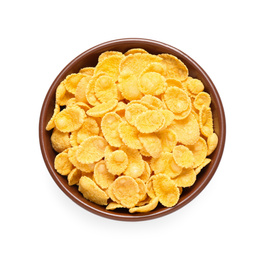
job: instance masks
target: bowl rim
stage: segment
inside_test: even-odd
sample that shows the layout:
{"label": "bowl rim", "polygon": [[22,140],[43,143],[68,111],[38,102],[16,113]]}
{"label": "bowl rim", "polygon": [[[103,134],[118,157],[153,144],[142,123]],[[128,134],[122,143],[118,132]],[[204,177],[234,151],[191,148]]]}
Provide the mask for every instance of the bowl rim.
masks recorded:
{"label": "bowl rim", "polygon": [[[169,214],[180,209],[197,197],[211,180],[215,173],[221,161],[224,149],[226,136],[226,124],[224,108],[219,94],[214,84],[208,75],[197,62],[185,53],[175,47],[165,43],[155,40],[143,38],[122,38],[108,41],[96,45],[88,49],[80,54],[67,64],[57,76],[51,85],[44,99],[41,110],[39,121],[39,139],[41,151],[45,164],[51,176],[61,190],[73,201],[90,212],[103,217],[115,220],[126,221],[139,221],[155,219]],[[199,72],[203,75],[205,79],[211,87],[213,95],[217,101],[217,105],[219,113],[220,129],[219,142],[216,150],[216,159],[211,169],[198,188],[192,191],[189,196],[188,196],[175,206],[170,208],[165,208],[158,212],[153,211],[146,213],[135,214],[119,215],[120,214],[113,211],[103,210],[85,203],[66,189],[58,177],[58,175],[50,164],[45,147],[43,136],[45,131],[44,115],[49,105],[48,101],[50,97],[54,92],[59,83],[59,80],[72,66],[89,54],[101,49],[110,49],[115,47],[115,45],[128,44],[138,44],[149,44],[167,49],[179,54],[183,58],[193,64]]]}

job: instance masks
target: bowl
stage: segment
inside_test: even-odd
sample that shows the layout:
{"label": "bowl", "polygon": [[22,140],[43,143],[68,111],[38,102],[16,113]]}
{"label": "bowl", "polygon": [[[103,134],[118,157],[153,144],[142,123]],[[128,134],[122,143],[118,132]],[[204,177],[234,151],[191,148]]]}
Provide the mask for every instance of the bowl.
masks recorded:
{"label": "bowl", "polygon": [[[116,220],[129,221],[139,221],[148,220],[164,216],[180,209],[193,200],[208,184],[215,173],[220,162],[224,150],[226,131],[226,124],[224,110],[220,97],[216,88],[212,81],[205,71],[189,56],[178,49],[167,44],[153,40],[138,38],[125,38],[110,41],[100,44],[87,50],[75,58],[61,71],[52,84],[47,93],[41,109],[39,124],[39,136],[40,146],[44,161],[49,172],[53,179],[62,191],[72,200],[80,206],[92,213],[96,214],[100,216]],[[45,128],[53,113],[55,102],[55,95],[56,89],[60,82],[68,75],[72,73],[77,73],[82,67],[95,66],[98,61],[98,56],[103,52],[110,50],[124,52],[132,48],[142,48],[152,54],[168,53],[173,55],[182,60],[188,68],[190,76],[200,79],[203,83],[205,87],[205,91],[210,94],[212,101],[211,106],[213,117],[214,130],[219,138],[219,142],[215,151],[209,156],[212,160],[201,172],[197,177],[195,184],[189,188],[185,188],[178,203],[174,206],[170,208],[166,208],[160,205],[152,211],[147,213],[138,213],[130,214],[126,209],[120,209],[113,211],[107,211],[104,206],[97,205],[85,199],[78,190],[77,186],[69,186],[66,177],[57,173],[54,167],[54,160],[57,153],[53,149],[50,140],[52,130],[48,132]]]}

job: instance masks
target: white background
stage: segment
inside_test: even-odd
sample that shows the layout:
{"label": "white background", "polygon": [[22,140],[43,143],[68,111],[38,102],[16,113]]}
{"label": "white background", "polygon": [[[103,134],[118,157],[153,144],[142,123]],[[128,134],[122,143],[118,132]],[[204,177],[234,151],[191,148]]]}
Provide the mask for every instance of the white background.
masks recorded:
{"label": "white background", "polygon": [[[1,37],[0,46],[1,95],[0,112],[1,185],[0,189],[1,207],[0,221],[1,259],[185,259],[266,259],[265,244],[266,221],[265,204],[266,197],[265,190],[266,181],[265,158],[266,135],[265,120],[265,73],[266,69],[265,2],[257,0],[249,1],[205,1],[114,1],[24,1],[1,1],[0,14]],[[121,222],[103,218],[86,211],[70,200],[57,186],[49,174],[41,155],[39,143],[38,129],[39,117],[43,100],[54,79],[67,63],[84,51],[102,42],[125,37],[136,37],[153,39],[167,43],[181,50],[198,62],[209,75],[216,86],[223,102],[227,123],[227,137],[223,158],[217,171],[210,183],[197,198],[179,211],[155,220],[139,222]]]}

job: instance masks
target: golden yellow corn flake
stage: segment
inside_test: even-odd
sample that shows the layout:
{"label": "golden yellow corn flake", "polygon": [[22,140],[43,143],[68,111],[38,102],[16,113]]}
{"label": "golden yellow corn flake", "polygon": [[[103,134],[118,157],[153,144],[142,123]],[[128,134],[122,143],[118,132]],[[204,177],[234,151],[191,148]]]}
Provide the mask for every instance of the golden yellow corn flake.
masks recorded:
{"label": "golden yellow corn flake", "polygon": [[122,122],[122,120],[120,116],[114,112],[108,112],[110,113],[106,113],[102,119],[101,123],[101,127],[103,135],[106,140],[110,145],[115,147],[119,147],[123,144],[122,140],[118,131],[120,123]]}
{"label": "golden yellow corn flake", "polygon": [[88,103],[86,96],[87,87],[92,77],[90,76],[85,76],[82,78],[81,79],[77,85],[75,93],[75,98],[77,102],[82,102],[86,104]]}
{"label": "golden yellow corn flake", "polygon": [[190,77],[188,77],[187,80],[182,83],[182,84],[187,91],[188,91],[189,95],[195,96],[201,92],[204,91],[204,86],[202,82],[198,79]]}
{"label": "golden yellow corn flake", "polygon": [[211,159],[209,158],[205,158],[203,162],[197,167],[196,166],[195,171],[196,175],[198,175],[204,167],[210,163],[211,161]]}
{"label": "golden yellow corn flake", "polygon": [[183,145],[178,145],[174,147],[173,152],[173,157],[177,165],[181,167],[188,168],[193,167],[194,159],[193,153],[187,147]]}
{"label": "golden yellow corn flake", "polygon": [[126,153],[128,158],[128,166],[124,172],[124,175],[133,177],[134,178],[141,176],[144,171],[145,165],[144,166],[144,161],[140,153],[137,149],[132,149],[126,146],[121,146],[120,149]]}
{"label": "golden yellow corn flake", "polygon": [[210,155],[216,148],[218,144],[218,135],[217,137],[216,133],[212,133],[212,134],[208,136],[207,141],[207,147],[208,147],[207,151],[207,155]]}
{"label": "golden yellow corn flake", "polygon": [[177,87],[168,87],[164,95],[164,99],[167,107],[174,113],[179,114],[187,110],[188,110],[191,105],[191,101],[189,97],[186,93],[186,92],[181,89]]}
{"label": "golden yellow corn flake", "polygon": [[176,133],[171,129],[165,129],[157,132],[157,135],[161,141],[162,147],[162,152],[172,152],[177,143],[178,138]]}
{"label": "golden yellow corn flake", "polygon": [[178,141],[179,142],[185,145],[188,145],[196,143],[200,136],[200,132],[199,125],[194,115],[192,114],[190,114],[187,118],[180,120],[174,120],[174,122],[167,128],[170,129],[171,129],[176,133]]}
{"label": "golden yellow corn flake", "polygon": [[160,157],[162,150],[162,146],[160,138],[154,133],[145,134],[141,133],[140,132],[138,136],[140,141],[145,149],[152,157],[156,158]]}
{"label": "golden yellow corn flake", "polygon": [[89,76],[93,76],[95,68],[93,67],[83,67],[85,68],[81,68],[79,71],[79,73],[84,74]]}
{"label": "golden yellow corn flake", "polygon": [[159,56],[150,54],[148,53],[137,53],[135,54],[129,55],[125,57],[122,61],[120,65],[120,73],[122,73],[125,71],[130,71],[130,72],[138,77],[141,73],[150,63],[155,62],[159,62],[162,60]]}
{"label": "golden yellow corn flake", "polygon": [[149,212],[153,210],[157,207],[159,200],[159,199],[160,198],[156,197],[152,199],[151,200],[148,204],[147,204],[143,206],[135,207],[129,209],[130,214],[131,213],[135,213],[137,212],[142,213]]}
{"label": "golden yellow corn flake", "polygon": [[178,187],[182,187],[184,188],[192,186],[195,183],[196,179],[196,174],[193,168],[183,168],[183,169],[180,175],[179,175],[173,179],[172,179],[174,182]]}
{"label": "golden yellow corn flake", "polygon": [[85,198],[97,204],[102,205],[106,205],[108,204],[107,201],[109,197],[107,195],[104,191],[95,184],[95,182],[88,177],[84,176],[82,176],[79,181],[79,191],[83,194],[84,198]]}
{"label": "golden yellow corn flake", "polygon": [[131,104],[131,102],[126,106],[125,113],[125,117],[128,122],[129,123],[134,126],[135,124],[136,117],[142,113],[149,110],[148,109],[145,105],[135,103]]}
{"label": "golden yellow corn flake", "polygon": [[164,77],[160,74],[156,72],[144,72],[146,73],[142,73],[139,78],[139,82],[138,87],[139,85],[139,90],[145,95],[153,95],[157,96],[163,93],[165,93],[164,92],[166,88],[166,82]]}
{"label": "golden yellow corn flake", "polygon": [[85,75],[84,74],[76,73],[78,74],[75,73],[68,75],[65,80],[65,84],[66,90],[74,95],[75,95],[76,89],[78,84],[83,77],[85,77]]}
{"label": "golden yellow corn flake", "polygon": [[138,86],[138,78],[136,75],[131,73],[130,70],[129,71],[125,71],[119,75],[118,82],[118,86],[117,84],[118,89],[121,93],[122,96],[126,99],[130,101],[133,100],[137,100],[142,98],[143,94],[142,94],[137,86]]}
{"label": "golden yellow corn flake", "polygon": [[107,168],[106,164],[107,163],[103,160],[100,161],[95,164],[94,171],[94,173],[93,177],[96,183],[99,187],[103,189],[107,189],[110,185],[115,179],[115,176],[111,173],[109,172]]}
{"label": "golden yellow corn flake", "polygon": [[90,173],[94,171],[94,169],[95,163],[93,163],[85,164],[78,161],[76,155],[78,147],[79,146],[74,146],[68,150],[68,156],[70,161],[75,167],[83,172]]}
{"label": "golden yellow corn flake", "polygon": [[163,109],[165,108],[164,104],[159,98],[152,95],[146,95],[142,97],[141,100],[143,102],[147,103],[151,105],[156,109]]}
{"label": "golden yellow corn flake", "polygon": [[57,172],[61,174],[62,175],[67,175],[72,171],[73,167],[72,163],[69,161],[68,154],[63,152],[61,153],[59,153],[55,158],[54,162],[54,166]]}
{"label": "golden yellow corn flake", "polygon": [[205,92],[200,92],[195,98],[194,102],[193,104],[195,108],[199,110],[204,106],[209,107],[211,103],[211,98],[209,94]]}
{"label": "golden yellow corn flake", "polygon": [[115,196],[121,203],[124,207],[131,208],[135,206],[138,202],[140,197],[139,192],[139,188],[138,184],[132,177],[128,176],[119,176],[114,182],[112,188],[113,188],[113,192]]}
{"label": "golden yellow corn flake", "polygon": [[158,131],[164,124],[165,119],[163,114],[161,111],[151,110],[152,111],[148,111],[144,112],[138,116],[137,117],[135,121],[135,125],[138,130],[142,133],[150,133]]}
{"label": "golden yellow corn flake", "polygon": [[77,160],[82,163],[87,164],[96,162],[100,160],[104,157],[105,147],[106,149],[107,144],[106,140],[102,137],[98,136],[91,136],[82,142],[78,147],[76,154]]}
{"label": "golden yellow corn flake", "polygon": [[173,154],[169,152],[162,152],[160,157],[158,158],[152,158],[151,161],[150,166],[156,175],[162,173],[170,177],[171,178],[173,178],[179,175],[182,171],[182,167],[178,166],[175,161],[173,157]]}
{"label": "golden yellow corn flake", "polygon": [[188,70],[184,63],[180,60],[174,56],[169,54],[159,54],[158,56],[162,58],[162,63],[165,67],[166,78],[174,78],[178,80],[183,81],[188,77]]}
{"label": "golden yellow corn flake", "polygon": [[114,210],[120,208],[125,208],[125,207],[118,203],[114,202],[111,202],[107,205],[106,210]]}
{"label": "golden yellow corn flake", "polygon": [[54,112],[46,126],[47,131],[52,130],[51,139],[51,145],[57,153],[54,162],[54,169],[66,178],[69,186],[77,185],[79,190],[88,201],[105,206],[107,211],[122,208],[130,213],[144,213],[155,209],[159,202],[166,207],[171,207],[177,204],[180,196],[184,189],[193,185],[196,180],[196,175],[212,161],[207,157],[216,149],[218,142],[218,137],[214,131],[210,95],[204,91],[204,85],[199,79],[191,77],[185,64],[176,57],[170,54],[153,55],[140,48],[133,48],[124,53],[113,50],[104,52],[99,55],[97,66],[80,68],[78,73],[73,73],[67,76],[61,81],[56,90]]}
{"label": "golden yellow corn flake", "polygon": [[159,202],[164,206],[167,207],[171,207],[177,204],[180,195],[179,190],[174,182],[170,178],[170,177],[164,174],[157,174],[153,179],[153,188],[157,197],[159,198]]}
{"label": "golden yellow corn flake", "polygon": [[95,85],[95,95],[99,101],[103,103],[106,102],[107,102],[111,99],[118,99],[118,91],[117,86],[115,83],[115,82],[112,77],[106,75],[102,75],[96,80]]}
{"label": "golden yellow corn flake", "polygon": [[212,112],[210,107],[203,106],[200,110],[199,115],[199,124],[201,132],[205,137],[209,137],[213,132],[213,123]]}
{"label": "golden yellow corn flake", "polygon": [[71,93],[66,90],[66,88],[65,81],[62,81],[57,88],[56,93],[56,104],[59,104],[61,106],[65,106],[68,100],[74,97],[76,97]]}
{"label": "golden yellow corn flake", "polygon": [[80,128],[83,123],[86,116],[85,111],[82,109],[76,106],[72,106],[64,109],[57,114],[54,120],[56,128],[62,132],[69,132],[74,131]]}
{"label": "golden yellow corn flake", "polygon": [[127,56],[131,54],[142,53],[149,53],[147,51],[141,48],[131,48],[133,49],[129,49],[127,52],[126,51],[124,55]]}
{"label": "golden yellow corn flake", "polygon": [[54,150],[59,153],[63,152],[66,149],[71,147],[70,138],[69,133],[64,133],[60,131],[56,128],[54,128],[51,137],[51,143]]}
{"label": "golden yellow corn flake", "polygon": [[106,51],[102,53],[101,53],[98,58],[98,61],[99,63],[104,60],[104,59],[114,55],[119,55],[123,57],[123,53],[118,51]]}
{"label": "golden yellow corn flake", "polygon": [[79,169],[75,168],[68,174],[67,178],[69,187],[70,186],[72,186],[78,184],[80,179],[82,175],[82,173]]}
{"label": "golden yellow corn flake", "polygon": [[108,112],[109,112],[114,109],[117,105],[118,104],[118,100],[116,99],[111,99],[111,100],[101,104],[95,106],[87,111],[87,115],[94,117],[102,117]]}
{"label": "golden yellow corn flake", "polygon": [[126,169],[128,165],[128,157],[126,153],[124,151],[120,150],[116,150],[108,154],[105,159],[106,163],[106,166],[109,172],[114,175],[121,175]]}
{"label": "golden yellow corn flake", "polygon": [[122,121],[119,125],[118,127],[118,131],[121,138],[124,144],[133,149],[141,149],[142,147],[142,145],[138,137],[139,132],[136,127],[135,127],[131,125],[126,121]]}
{"label": "golden yellow corn flake", "polygon": [[194,158],[193,168],[197,167],[203,162],[207,155],[207,145],[205,140],[201,137],[200,137],[196,143],[192,145],[188,145],[189,150],[192,151]]}
{"label": "golden yellow corn flake", "polygon": [[109,76],[112,77],[115,82],[117,81],[119,74],[119,68],[120,64],[124,57],[124,55],[123,55],[115,54],[117,55],[112,55],[107,57],[100,62],[96,65],[94,73],[95,75],[99,75],[100,73],[104,73]]}
{"label": "golden yellow corn flake", "polygon": [[99,133],[99,127],[95,119],[89,117],[85,119],[84,122],[81,127],[77,132],[77,143],[79,144],[83,142],[86,139],[91,136],[98,135]]}
{"label": "golden yellow corn flake", "polygon": [[49,131],[55,127],[54,119],[56,116],[60,111],[60,106],[57,104],[55,104],[55,106],[53,114],[51,118],[47,124],[46,126],[46,130]]}

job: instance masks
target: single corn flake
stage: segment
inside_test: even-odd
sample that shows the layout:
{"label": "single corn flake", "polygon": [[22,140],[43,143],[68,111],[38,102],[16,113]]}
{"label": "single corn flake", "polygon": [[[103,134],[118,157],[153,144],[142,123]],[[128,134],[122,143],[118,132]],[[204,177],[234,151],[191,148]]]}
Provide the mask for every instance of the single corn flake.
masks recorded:
{"label": "single corn flake", "polygon": [[103,189],[107,189],[110,185],[115,179],[115,176],[111,173],[109,172],[107,168],[106,163],[104,160],[98,161],[95,165],[93,179],[94,177],[94,180],[99,187]]}
{"label": "single corn flake", "polygon": [[184,90],[184,88],[180,80],[179,80],[175,78],[167,78],[166,80],[167,88],[172,87],[177,87],[183,90]]}
{"label": "single corn flake", "polygon": [[170,177],[171,178],[173,178],[179,175],[182,171],[182,167],[178,166],[175,161],[173,157],[173,154],[169,152],[162,152],[160,157],[158,158],[152,158],[150,164],[151,169],[154,171],[155,175],[162,173]]}
{"label": "single corn flake", "polygon": [[63,152],[66,149],[71,147],[70,138],[69,133],[64,133],[60,131],[56,128],[54,128],[51,137],[51,143],[54,150],[59,153]]}
{"label": "single corn flake", "polygon": [[99,127],[95,119],[89,117],[85,119],[84,122],[81,127],[77,132],[77,143],[79,144],[83,142],[86,139],[91,136],[94,136],[99,134]]}
{"label": "single corn flake", "polygon": [[85,198],[99,205],[106,205],[108,204],[107,201],[109,197],[107,195],[104,191],[97,186],[95,182],[88,177],[84,176],[82,176],[79,181],[79,191],[83,194],[84,198]]}
{"label": "single corn flake", "polygon": [[208,149],[207,151],[207,155],[210,155],[216,148],[218,144],[218,137],[216,133],[212,133],[212,134],[208,136],[207,141],[207,145]]}
{"label": "single corn flake", "polygon": [[165,66],[166,78],[174,78],[178,80],[183,81],[188,77],[188,70],[184,63],[176,57],[170,54],[161,54],[157,55],[161,58],[162,58],[162,64]]}
{"label": "single corn flake", "polygon": [[110,101],[97,105],[87,111],[87,115],[94,117],[103,117],[106,113],[111,111],[112,110],[117,106],[118,102],[118,100],[116,99],[111,99]]}
{"label": "single corn flake", "polygon": [[87,101],[90,105],[95,106],[101,104],[101,103],[97,98],[95,94],[95,86],[96,82],[100,76],[105,75],[104,73],[100,73],[96,75],[94,75],[92,76],[85,90],[85,94]]}
{"label": "single corn flake", "polygon": [[68,150],[68,156],[70,161],[75,167],[83,172],[88,173],[90,173],[94,171],[94,169],[95,163],[85,164],[82,163],[77,160],[76,154],[78,147],[79,146],[74,146]]}
{"label": "single corn flake", "polygon": [[102,159],[104,156],[104,152],[107,145],[107,144],[106,140],[102,137],[98,136],[91,136],[82,142],[78,147],[76,154],[77,160],[82,163],[87,164],[93,163],[98,161]]}
{"label": "single corn flake", "polygon": [[156,198],[156,196],[153,186],[153,180],[155,176],[156,175],[152,175],[149,179],[146,184],[147,190],[147,192],[148,196],[152,199]]}
{"label": "single corn flake", "polygon": [[172,124],[167,128],[170,129],[171,129],[176,133],[178,141],[179,142],[185,145],[191,145],[195,143],[196,143],[200,136],[200,132],[199,125],[194,115],[192,114],[189,115],[189,116],[184,119],[180,120],[174,120]]}
{"label": "single corn flake", "polygon": [[187,80],[182,83],[183,87],[187,90],[190,96],[195,96],[204,90],[204,86],[202,82],[198,79],[190,77],[188,77]]}
{"label": "single corn flake", "polygon": [[210,107],[203,106],[200,110],[199,113],[199,124],[201,132],[205,137],[209,137],[213,132],[213,123],[212,112]]}
{"label": "single corn flake", "polygon": [[73,167],[72,163],[69,161],[68,154],[64,152],[60,153],[55,157],[54,163],[54,167],[58,173],[60,173],[62,175],[67,175],[72,171]]}
{"label": "single corn flake", "polygon": [[160,111],[164,116],[164,123],[160,130],[160,131],[167,128],[168,126],[172,124],[173,120],[174,120],[176,115],[171,111],[167,109],[161,109]]}
{"label": "single corn flake", "polygon": [[133,49],[128,49],[130,50],[126,51],[124,55],[127,56],[131,54],[142,53],[149,53],[147,51],[141,48],[131,48]]}
{"label": "single corn flake", "polygon": [[55,118],[55,124],[56,128],[62,132],[69,132],[74,131],[80,128],[83,123],[86,116],[85,111],[77,106],[72,106],[64,109],[57,114]]}
{"label": "single corn flake", "polygon": [[57,104],[55,104],[55,106],[52,117],[51,118],[47,124],[46,126],[46,130],[49,131],[55,127],[55,125],[54,120],[56,116],[60,111],[60,106]]}
{"label": "single corn flake", "polygon": [[132,149],[126,146],[121,146],[120,149],[126,153],[128,158],[128,166],[124,172],[124,175],[134,177],[132,178],[137,178],[143,174],[145,166],[144,161],[140,153],[137,149]]}
{"label": "single corn flake", "polygon": [[95,95],[99,101],[103,103],[106,102],[107,102],[112,99],[118,99],[118,91],[117,86],[115,83],[115,82],[112,77],[106,75],[102,75],[96,80],[95,85]]}
{"label": "single corn flake", "polygon": [[159,138],[160,138],[162,146],[162,152],[172,152],[177,143],[178,138],[175,132],[171,129],[163,129],[165,130],[161,130],[156,133]]}
{"label": "single corn flake", "polygon": [[93,67],[83,67],[85,68],[81,68],[79,71],[79,73],[84,74],[89,76],[93,76],[95,68]]}
{"label": "single corn flake", "polygon": [[178,187],[182,187],[184,188],[192,186],[195,182],[196,180],[196,174],[193,168],[183,168],[182,173],[173,179],[172,179],[174,182]]}
{"label": "single corn flake", "polygon": [[137,100],[141,99],[143,95],[138,88],[138,77],[130,71],[125,71],[119,75],[117,87],[121,94],[124,98],[130,101],[133,100]]}
{"label": "single corn flake", "polygon": [[153,95],[157,96],[165,92],[166,86],[165,78],[160,74],[156,72],[146,72],[142,74],[141,74],[139,78],[138,86],[140,91],[145,95]]}
{"label": "single corn flake", "polygon": [[211,98],[209,94],[205,92],[200,92],[195,98],[194,102],[193,104],[195,108],[199,110],[204,106],[209,107],[211,103]]}
{"label": "single corn flake", "polygon": [[120,147],[123,143],[118,131],[118,128],[122,120],[120,116],[114,112],[108,112],[110,113],[106,113],[101,122],[101,127],[103,135],[108,143],[112,146],[115,147]]}
{"label": "single corn flake", "polygon": [[207,145],[205,140],[201,137],[200,137],[196,143],[192,145],[189,145],[187,146],[189,149],[193,154],[194,159],[193,168],[197,167],[203,162],[207,155]]}
{"label": "single corn flake", "polygon": [[139,202],[145,200],[147,196],[147,189],[146,185],[143,180],[139,179],[141,178],[136,178],[135,180],[137,183],[139,187]]}
{"label": "single corn flake", "polygon": [[119,55],[123,57],[123,53],[118,51],[106,51],[102,53],[101,53],[98,58],[98,62],[100,63],[101,62],[105,59],[111,56],[115,55]]}
{"label": "single corn flake", "polygon": [[151,171],[150,166],[148,162],[144,161],[144,170],[142,174],[138,177],[139,179],[143,180],[144,184],[145,183],[149,180],[151,173]]}
{"label": "single corn flake", "polygon": [[165,108],[164,104],[159,98],[152,95],[146,95],[142,97],[141,100],[143,102],[147,103],[151,105],[156,109],[163,109]]}
{"label": "single corn flake", "polygon": [[66,90],[66,88],[65,81],[62,81],[59,85],[56,90],[56,103],[60,105],[61,106],[65,106],[68,100],[74,97],[76,97],[71,93]]}
{"label": "single corn flake", "polygon": [[137,129],[142,133],[150,133],[158,131],[164,124],[165,118],[164,119],[164,115],[161,111],[151,110],[152,111],[148,111],[144,112],[138,116],[137,117],[135,123]]}
{"label": "single corn flake", "polygon": [[124,206],[118,203],[114,202],[111,202],[107,205],[106,210],[114,210],[120,208],[126,208]]}
{"label": "single corn flake", "polygon": [[133,207],[138,203],[139,199],[139,188],[138,184],[132,177],[128,176],[120,176],[114,181],[113,186],[113,192],[115,196],[121,203],[124,207],[131,208]]}
{"label": "single corn flake", "polygon": [[162,150],[162,146],[160,138],[154,133],[145,134],[140,132],[138,136],[140,141],[147,152],[154,158],[158,158],[161,154]]}
{"label": "single corn flake", "polygon": [[173,152],[173,157],[177,165],[181,167],[188,168],[192,167],[194,162],[194,158],[193,154],[186,146],[182,145],[178,145],[174,147]]}
{"label": "single corn flake", "polygon": [[121,138],[124,144],[133,149],[141,149],[142,147],[142,145],[138,137],[139,132],[136,127],[135,127],[131,125],[126,121],[122,121],[119,125],[118,127],[118,131]]}
{"label": "single corn flake", "polygon": [[135,125],[135,121],[137,117],[137,116],[146,111],[148,111],[148,108],[145,106],[144,105],[135,103],[131,104],[131,102],[126,106],[125,113],[125,117],[128,122],[129,123],[134,126]]}
{"label": "single corn flake", "polygon": [[105,158],[106,164],[106,166],[109,172],[114,175],[121,175],[126,169],[128,165],[128,157],[126,153],[124,151],[120,150],[116,150],[108,154],[109,155]]}
{"label": "single corn flake", "polygon": [[142,213],[149,212],[153,210],[157,207],[159,200],[159,199],[160,198],[156,197],[154,198],[147,204],[146,205],[132,208],[129,209],[130,214],[131,213],[135,213],[139,212]]}
{"label": "single corn flake", "polygon": [[177,87],[168,87],[164,95],[164,99],[165,103],[169,110],[170,110],[174,113],[176,113],[178,114],[188,110],[189,107],[191,107],[191,101],[189,97],[186,93],[186,92],[181,89]]}
{"label": "single corn flake", "polygon": [[210,163],[211,161],[211,159],[209,158],[205,158],[203,162],[196,168],[195,167],[195,171],[196,175],[198,175],[204,167]]}
{"label": "single corn flake", "polygon": [[83,77],[85,77],[85,75],[80,73],[74,73],[69,75],[68,75],[65,80],[65,84],[66,90],[74,95],[75,95],[76,89],[78,84]]}
{"label": "single corn flake", "polygon": [[178,201],[180,196],[179,190],[176,186],[174,182],[174,181],[171,180],[170,177],[164,174],[158,174],[157,176],[156,174],[153,180],[153,187],[156,195],[159,199],[159,201],[163,206],[167,207],[171,207],[177,204]]}
{"label": "single corn flake", "polygon": [[71,186],[75,185],[79,183],[79,179],[81,178],[82,174],[82,173],[79,169],[75,168],[68,174],[67,178],[69,187],[70,186]]}
{"label": "single corn flake", "polygon": [[97,75],[101,73],[104,73],[109,76],[112,77],[115,82],[117,81],[119,74],[119,68],[120,64],[124,57],[124,55],[116,54],[117,55],[112,55],[107,57],[101,61],[96,65],[94,74]]}
{"label": "single corn flake", "polygon": [[86,96],[86,93],[87,87],[92,77],[90,76],[84,76],[79,82],[77,85],[75,93],[75,98],[77,102],[82,102],[86,104],[88,103]]}

